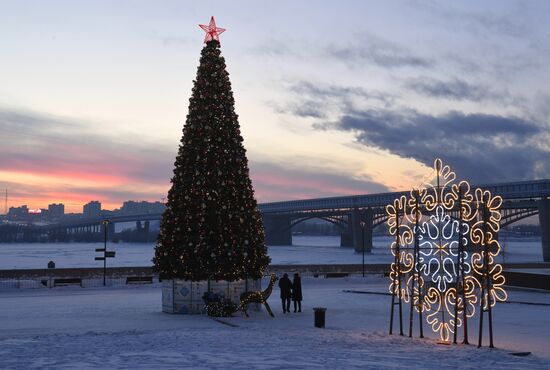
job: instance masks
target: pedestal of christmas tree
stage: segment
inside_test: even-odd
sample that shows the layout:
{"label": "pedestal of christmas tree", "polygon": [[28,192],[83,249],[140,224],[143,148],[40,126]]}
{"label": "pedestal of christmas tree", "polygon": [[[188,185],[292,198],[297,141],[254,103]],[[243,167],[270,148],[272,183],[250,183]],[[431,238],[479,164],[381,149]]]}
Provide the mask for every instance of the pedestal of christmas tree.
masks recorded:
{"label": "pedestal of christmas tree", "polygon": [[[167,313],[188,314],[205,314],[206,310],[205,303],[203,298],[205,293],[211,293],[224,299],[228,299],[236,304],[240,302],[241,294],[247,291],[258,291],[261,289],[260,280],[240,280],[231,282],[225,281],[216,281],[212,282],[204,281],[195,281],[176,279],[162,281],[162,311]],[[248,310],[260,310],[260,304],[250,304]]]}
{"label": "pedestal of christmas tree", "polygon": [[238,304],[240,295],[246,291],[259,290],[259,281],[270,261],[264,241],[263,227],[249,176],[248,164],[238,121],[238,117],[234,110],[234,99],[224,59],[220,54],[219,34],[225,30],[216,27],[213,17],[209,26],[201,26],[207,33],[190,102],[189,109],[177,157],[173,176],[155,250],[154,267],[163,281],[163,311],[174,313],[200,313],[205,311],[202,298],[205,291],[223,295]]}

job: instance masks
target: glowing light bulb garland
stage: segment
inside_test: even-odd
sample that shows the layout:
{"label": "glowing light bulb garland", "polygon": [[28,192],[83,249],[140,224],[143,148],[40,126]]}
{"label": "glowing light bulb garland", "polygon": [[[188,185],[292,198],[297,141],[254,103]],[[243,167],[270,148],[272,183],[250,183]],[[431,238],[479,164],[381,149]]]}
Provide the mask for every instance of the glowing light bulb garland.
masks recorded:
{"label": "glowing light bulb garland", "polygon": [[[389,233],[396,238],[390,247],[395,260],[391,265],[389,288],[392,296],[390,335],[393,329],[394,306],[396,298],[399,306],[400,333],[403,334],[402,302],[409,304],[410,310],[409,336],[412,336],[413,310],[418,314],[421,338],[423,317],[442,341],[449,341],[452,333],[456,344],[458,327],[464,326],[464,341],[468,343],[467,320],[476,314],[476,306],[480,306],[479,315],[491,310],[496,303],[507,299],[501,265],[494,262],[500,251],[500,245],[496,237],[499,230],[501,197],[492,195],[489,191],[480,189],[472,191],[467,181],[457,182],[455,173],[438,158],[434,163],[434,169],[419,189],[413,189],[408,197],[403,195],[387,207]],[[492,328],[492,317],[489,313],[490,346],[493,347]],[[480,327],[479,346],[482,339],[482,331]]]}

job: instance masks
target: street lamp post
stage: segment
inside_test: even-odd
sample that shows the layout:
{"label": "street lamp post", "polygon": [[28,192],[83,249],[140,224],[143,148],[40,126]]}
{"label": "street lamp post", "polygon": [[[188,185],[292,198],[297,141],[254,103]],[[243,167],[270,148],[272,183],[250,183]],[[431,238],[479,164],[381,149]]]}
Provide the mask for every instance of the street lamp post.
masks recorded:
{"label": "street lamp post", "polygon": [[362,277],[365,277],[365,229],[365,222],[363,221],[361,222],[360,223],[361,227],[362,239]]}
{"label": "street lamp post", "polygon": [[110,222],[110,221],[106,219],[102,221],[102,224],[104,228],[104,248],[99,248],[94,251],[98,252],[102,252],[104,256],[95,257],[96,262],[97,261],[103,261],[104,266],[103,267],[103,285],[106,286],[106,262],[107,258],[114,258],[115,256],[115,251],[107,251],[106,245],[107,241],[107,229]]}
{"label": "street lamp post", "polygon": [[[106,253],[107,233],[108,223],[109,225],[109,220],[103,220],[104,230],[104,254],[107,254]],[[107,258],[104,258],[103,260],[104,264],[103,275],[103,285],[106,286],[106,262]],[[106,257],[105,255],[103,256]]]}

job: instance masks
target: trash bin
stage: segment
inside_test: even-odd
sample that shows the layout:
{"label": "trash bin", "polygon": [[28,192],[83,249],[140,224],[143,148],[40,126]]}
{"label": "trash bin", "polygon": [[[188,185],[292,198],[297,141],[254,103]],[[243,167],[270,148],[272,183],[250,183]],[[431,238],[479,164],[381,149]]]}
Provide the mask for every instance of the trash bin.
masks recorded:
{"label": "trash bin", "polygon": [[325,316],[326,308],[320,307],[315,307],[313,308],[314,312],[314,323],[315,327],[320,328],[324,328],[325,326]]}

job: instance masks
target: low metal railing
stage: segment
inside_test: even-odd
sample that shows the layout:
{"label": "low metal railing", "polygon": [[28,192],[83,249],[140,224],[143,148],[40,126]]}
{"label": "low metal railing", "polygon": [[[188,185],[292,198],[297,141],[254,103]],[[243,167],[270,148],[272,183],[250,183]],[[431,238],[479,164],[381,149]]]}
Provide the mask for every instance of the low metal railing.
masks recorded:
{"label": "low metal railing", "polygon": [[[0,290],[11,289],[39,289],[58,288],[71,286],[84,288],[99,287],[103,285],[103,268],[58,268],[54,269],[24,269],[0,270]],[[363,264],[319,264],[297,265],[269,265],[266,274],[273,273],[279,274],[299,272],[303,277],[338,277],[363,275]],[[151,267],[107,267],[106,286],[116,286],[130,284],[159,284],[158,274],[154,273]],[[550,263],[508,263],[503,265],[506,277],[508,270],[529,269],[550,269]],[[383,275],[389,273],[390,264],[364,264],[364,274],[373,275]],[[514,284],[516,276],[514,274],[509,283]]]}

